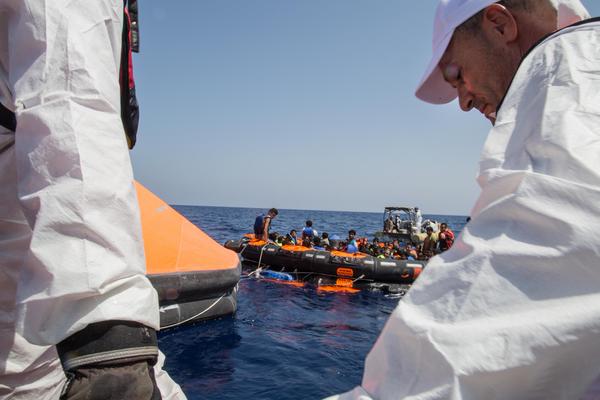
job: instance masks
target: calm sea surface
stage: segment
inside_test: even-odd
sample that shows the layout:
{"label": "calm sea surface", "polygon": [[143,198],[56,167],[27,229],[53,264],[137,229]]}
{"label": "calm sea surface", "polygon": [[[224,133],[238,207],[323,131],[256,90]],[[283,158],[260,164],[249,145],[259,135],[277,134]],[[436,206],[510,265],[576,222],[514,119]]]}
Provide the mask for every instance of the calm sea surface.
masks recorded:
{"label": "calm sea surface", "polygon": [[[355,294],[317,292],[313,287],[297,288],[286,285],[251,279],[241,279],[239,287],[237,313],[233,316],[177,328],[160,333],[158,344],[167,357],[165,368],[182,387],[189,399],[318,399],[348,390],[359,384],[362,376],[364,359],[400,298],[375,291],[365,291]],[[319,233],[325,231],[345,238],[349,229],[355,229],[359,236],[371,236],[382,227],[382,214],[320,211],[281,210],[270,231],[285,233],[294,228],[300,231],[306,219],[312,219]],[[178,211],[220,243],[251,231],[255,216],[266,210],[238,208],[175,206]],[[456,234],[463,228],[466,216],[424,215],[424,219],[429,218],[447,222]]]}

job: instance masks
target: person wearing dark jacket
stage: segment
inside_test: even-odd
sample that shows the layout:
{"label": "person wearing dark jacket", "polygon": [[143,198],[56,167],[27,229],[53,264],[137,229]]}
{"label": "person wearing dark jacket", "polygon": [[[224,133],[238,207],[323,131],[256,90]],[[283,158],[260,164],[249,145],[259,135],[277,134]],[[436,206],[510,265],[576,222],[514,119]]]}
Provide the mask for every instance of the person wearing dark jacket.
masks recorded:
{"label": "person wearing dark jacket", "polygon": [[254,227],[254,231],[255,239],[267,241],[269,240],[269,231],[271,224],[272,220],[278,215],[278,210],[275,208],[271,208],[266,215],[264,214],[258,215],[255,220]]}

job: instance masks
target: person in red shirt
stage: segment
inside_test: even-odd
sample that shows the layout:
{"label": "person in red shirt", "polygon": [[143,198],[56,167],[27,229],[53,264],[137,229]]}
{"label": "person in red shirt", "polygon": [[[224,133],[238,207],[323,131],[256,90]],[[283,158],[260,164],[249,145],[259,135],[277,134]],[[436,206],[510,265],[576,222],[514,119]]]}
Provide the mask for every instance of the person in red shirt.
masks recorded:
{"label": "person in red shirt", "polygon": [[440,252],[446,251],[453,246],[455,236],[453,232],[449,229],[446,223],[442,223],[440,226],[440,232],[438,235],[438,240]]}

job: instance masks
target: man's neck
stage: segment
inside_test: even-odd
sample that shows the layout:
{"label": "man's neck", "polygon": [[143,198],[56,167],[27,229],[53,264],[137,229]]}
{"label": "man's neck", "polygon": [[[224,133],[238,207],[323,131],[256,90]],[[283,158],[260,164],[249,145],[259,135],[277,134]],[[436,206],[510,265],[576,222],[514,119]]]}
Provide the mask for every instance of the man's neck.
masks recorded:
{"label": "man's neck", "polygon": [[553,8],[540,5],[538,10],[534,13],[523,12],[515,15],[519,28],[519,36],[518,43],[521,54],[523,56],[537,43],[544,37],[557,30],[557,13]]}

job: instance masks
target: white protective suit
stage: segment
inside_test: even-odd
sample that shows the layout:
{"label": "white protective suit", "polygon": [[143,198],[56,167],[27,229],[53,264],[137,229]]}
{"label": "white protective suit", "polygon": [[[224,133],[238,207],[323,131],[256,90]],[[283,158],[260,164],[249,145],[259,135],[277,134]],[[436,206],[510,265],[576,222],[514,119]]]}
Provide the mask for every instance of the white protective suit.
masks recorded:
{"label": "white protective suit", "polygon": [[[86,0],[0,0],[0,102],[17,113],[17,134],[0,129],[0,200],[0,398],[57,399],[65,377],[53,345],[91,323],[113,319],[137,321],[155,329],[159,328],[158,299],[155,291],[146,277],[140,219],[129,156],[120,115],[119,74],[123,9],[123,0],[90,1]],[[7,148],[3,145],[15,140],[15,144]]]}
{"label": "white protective suit", "polygon": [[423,220],[421,212],[419,209],[416,209],[414,219],[415,217],[415,222],[416,232],[419,233],[421,232],[422,224]]}
{"label": "white protective suit", "polygon": [[522,62],[500,109],[483,151],[478,179],[482,192],[472,212],[473,218],[450,250],[431,260],[424,272],[394,312],[367,358],[362,385],[337,399],[428,399],[561,399],[596,398],[590,393],[592,382],[600,376],[600,167],[600,21],[564,29],[536,46]]}

